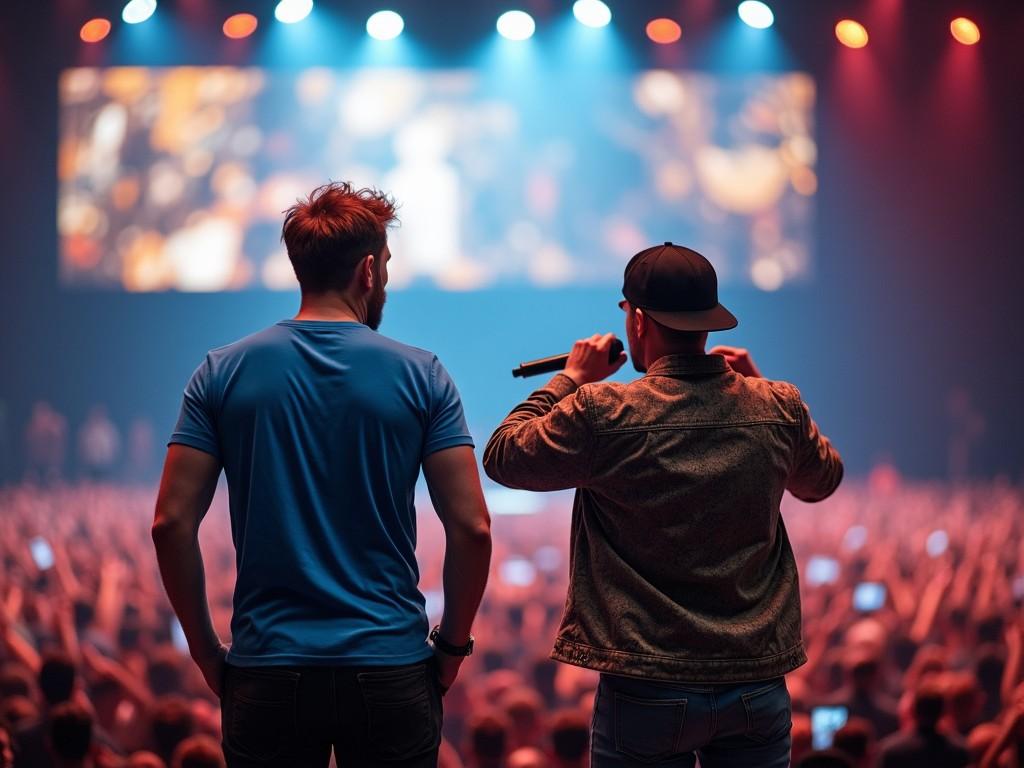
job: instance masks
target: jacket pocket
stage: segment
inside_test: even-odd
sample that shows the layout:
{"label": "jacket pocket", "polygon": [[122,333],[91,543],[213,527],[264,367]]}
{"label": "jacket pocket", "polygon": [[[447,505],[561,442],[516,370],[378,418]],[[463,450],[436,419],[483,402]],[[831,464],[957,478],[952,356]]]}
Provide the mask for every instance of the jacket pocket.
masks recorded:
{"label": "jacket pocket", "polygon": [[636,698],[616,692],[614,698],[614,733],[616,750],[622,754],[644,763],[656,763],[674,755],[679,751],[688,699],[648,699]]}

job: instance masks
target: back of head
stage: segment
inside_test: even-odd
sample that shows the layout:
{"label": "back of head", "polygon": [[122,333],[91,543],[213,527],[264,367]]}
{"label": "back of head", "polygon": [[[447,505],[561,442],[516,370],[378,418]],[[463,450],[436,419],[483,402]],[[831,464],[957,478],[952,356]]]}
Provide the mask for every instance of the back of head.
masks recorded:
{"label": "back of head", "polygon": [[1006,621],[1004,617],[1001,613],[992,613],[979,619],[976,625],[977,640],[979,644],[997,644],[1002,642],[1005,632]]}
{"label": "back of head", "polygon": [[286,213],[282,237],[302,291],[313,294],[344,290],[350,283],[357,265],[369,253],[379,259],[386,242],[386,229],[396,218],[395,203],[384,194],[374,189],[356,189],[347,182],[334,182],[315,189],[307,199],[296,203]]}
{"label": "back of head", "polygon": [[842,653],[843,665],[849,681],[855,690],[861,693],[871,693],[877,688],[880,677],[881,665],[881,650],[876,644],[859,643],[845,648]]}
{"label": "back of head", "polygon": [[934,675],[925,678],[919,682],[918,686],[914,693],[913,710],[915,723],[918,729],[926,731],[935,731],[945,709],[945,693],[942,681]]}
{"label": "back of head", "polygon": [[225,768],[226,764],[222,750],[215,740],[205,735],[197,735],[187,739],[179,744],[172,757],[171,768]]}
{"label": "back of head", "polygon": [[152,652],[149,659],[146,670],[147,682],[152,693],[156,696],[162,696],[183,692],[184,660],[181,654],[174,648],[168,645],[164,645]]}
{"label": "back of head", "polygon": [[833,735],[833,748],[845,754],[854,760],[858,765],[863,763],[869,755],[874,739],[874,730],[870,722],[861,718],[852,718]]}
{"label": "back of head", "polygon": [[48,653],[44,658],[39,673],[38,682],[45,701],[48,706],[53,706],[69,700],[73,693],[75,682],[75,667],[70,657],[62,653]]}
{"label": "back of head", "polygon": [[554,755],[561,760],[572,762],[581,761],[588,751],[590,737],[589,716],[583,710],[566,710],[556,714],[552,719],[551,728],[551,738]]}
{"label": "back of head", "polygon": [[49,720],[50,744],[54,754],[60,759],[68,761],[81,761],[88,755],[92,742],[93,719],[89,711],[79,702],[66,701],[54,707]]}
{"label": "back of head", "polygon": [[497,712],[484,712],[473,718],[469,725],[470,750],[475,757],[487,760],[500,760],[504,758],[507,749],[508,729],[505,721]]}
{"label": "back of head", "polygon": [[152,732],[153,742],[159,755],[166,760],[170,759],[178,745],[192,735],[194,728],[192,712],[188,702],[180,696],[167,696],[157,701],[152,714]]}

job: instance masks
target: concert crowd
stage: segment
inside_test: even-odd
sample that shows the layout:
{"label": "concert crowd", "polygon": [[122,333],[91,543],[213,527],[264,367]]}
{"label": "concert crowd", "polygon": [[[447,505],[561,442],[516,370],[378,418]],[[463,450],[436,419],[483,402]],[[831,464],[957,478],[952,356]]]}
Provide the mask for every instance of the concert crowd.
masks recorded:
{"label": "concert crowd", "polygon": [[[1024,492],[1010,483],[910,483],[884,465],[863,481],[847,482],[830,500],[812,507],[787,497],[782,516],[801,568],[801,592],[808,663],[786,679],[793,703],[793,766],[896,766],[909,739],[931,738],[951,765],[1017,766],[1024,757],[1024,687],[1020,678],[1024,640]],[[0,766],[94,766],[98,768],[196,768],[221,765],[218,704],[181,645],[182,638],[161,586],[149,532],[156,489],[149,485],[87,480],[69,484],[29,480],[0,490],[0,635]],[[566,593],[572,494],[527,497],[498,491],[492,504],[494,550],[490,582],[474,628],[477,649],[444,699],[444,740],[439,763],[447,768],[571,768],[587,766],[589,718],[598,674],[547,659]],[[225,493],[219,492],[201,530],[211,608],[220,635],[228,639],[234,564]],[[432,622],[440,615],[444,536],[424,493],[418,493],[420,584]]]}

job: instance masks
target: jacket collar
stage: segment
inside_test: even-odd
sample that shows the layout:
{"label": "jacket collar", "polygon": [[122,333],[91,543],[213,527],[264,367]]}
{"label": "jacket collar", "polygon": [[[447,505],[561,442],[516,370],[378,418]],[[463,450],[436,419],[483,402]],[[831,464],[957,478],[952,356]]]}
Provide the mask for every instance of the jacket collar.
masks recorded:
{"label": "jacket collar", "polygon": [[676,354],[664,356],[656,360],[648,369],[646,376],[659,375],[705,375],[726,373],[731,370],[724,356],[716,354]]}

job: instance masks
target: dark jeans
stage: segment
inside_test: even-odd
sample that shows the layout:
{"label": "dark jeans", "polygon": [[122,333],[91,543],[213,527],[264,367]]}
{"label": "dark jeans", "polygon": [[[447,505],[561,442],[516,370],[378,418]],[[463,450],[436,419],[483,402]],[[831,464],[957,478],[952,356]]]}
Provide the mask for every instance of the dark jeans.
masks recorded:
{"label": "dark jeans", "polygon": [[436,767],[442,721],[441,690],[433,658],[419,664],[396,667],[227,667],[221,703],[224,752],[229,768],[248,768],[252,766],[277,766],[293,768],[326,768],[333,745],[339,768],[387,765],[399,768]]}
{"label": "dark jeans", "polygon": [[746,684],[730,685],[677,684],[602,674],[595,700],[590,768],[605,768],[650,765],[692,768],[698,756],[701,768],[788,768],[790,761],[791,701],[783,678]]}

